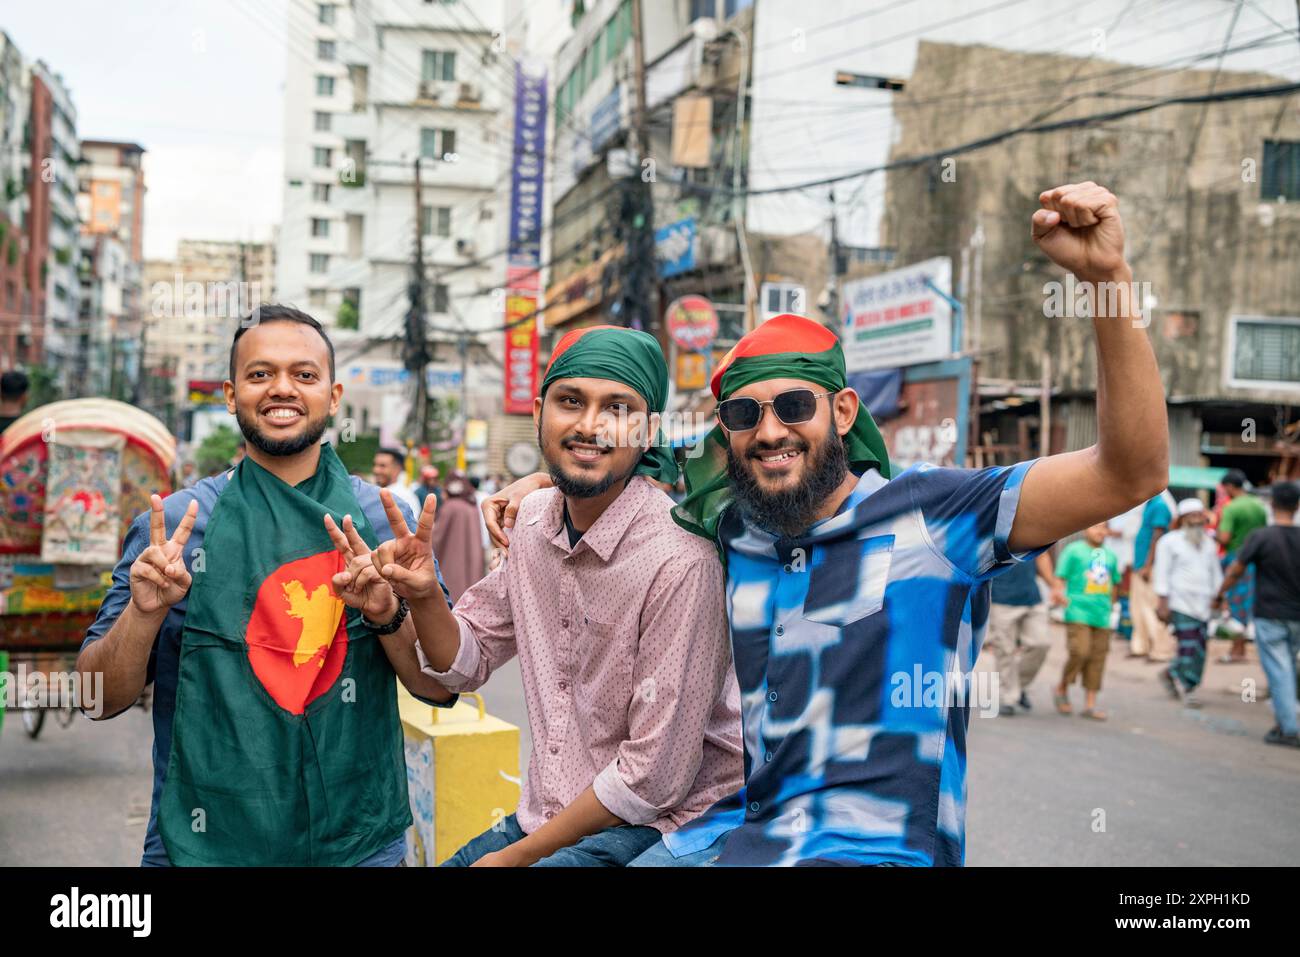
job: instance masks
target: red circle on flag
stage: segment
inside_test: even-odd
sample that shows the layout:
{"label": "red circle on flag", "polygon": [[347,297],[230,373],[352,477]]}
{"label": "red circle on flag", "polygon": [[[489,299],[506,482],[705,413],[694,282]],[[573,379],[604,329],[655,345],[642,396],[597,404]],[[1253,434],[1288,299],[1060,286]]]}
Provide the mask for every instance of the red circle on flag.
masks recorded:
{"label": "red circle on flag", "polygon": [[346,609],[331,587],[330,579],[344,568],[343,556],[334,549],[286,563],[267,577],[260,586],[246,630],[246,640],[251,668],[265,689],[281,707],[293,714],[303,714],[307,705],[330,689],[340,675],[347,650]]}

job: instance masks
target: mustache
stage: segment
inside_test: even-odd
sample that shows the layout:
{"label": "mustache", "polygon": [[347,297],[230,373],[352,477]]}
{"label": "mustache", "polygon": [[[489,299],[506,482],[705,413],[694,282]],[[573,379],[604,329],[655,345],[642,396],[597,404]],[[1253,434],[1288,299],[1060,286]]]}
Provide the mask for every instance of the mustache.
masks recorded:
{"label": "mustache", "polygon": [[560,439],[560,445],[565,448],[568,448],[574,444],[580,443],[588,445],[595,445],[603,449],[611,449],[615,447],[615,443],[608,438],[599,435],[591,436],[585,436],[578,433],[574,433]]}

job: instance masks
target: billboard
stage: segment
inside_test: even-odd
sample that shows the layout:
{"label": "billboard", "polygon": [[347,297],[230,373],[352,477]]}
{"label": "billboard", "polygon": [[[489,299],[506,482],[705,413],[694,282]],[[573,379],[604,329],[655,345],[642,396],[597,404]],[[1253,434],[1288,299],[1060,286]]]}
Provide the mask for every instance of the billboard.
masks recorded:
{"label": "billboard", "polygon": [[842,284],[843,311],[841,317],[841,334],[848,371],[905,366],[942,360],[952,354],[952,317],[949,302],[927,284],[927,280],[946,294],[951,295],[952,267],[949,257],[937,257],[895,271]]}

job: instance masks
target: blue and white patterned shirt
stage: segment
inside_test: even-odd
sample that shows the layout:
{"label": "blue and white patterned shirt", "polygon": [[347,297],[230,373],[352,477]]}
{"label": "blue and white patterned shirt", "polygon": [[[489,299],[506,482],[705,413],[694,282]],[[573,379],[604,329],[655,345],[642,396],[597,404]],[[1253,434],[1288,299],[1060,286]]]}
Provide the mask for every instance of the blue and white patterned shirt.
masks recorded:
{"label": "blue and white patterned shirt", "polygon": [[989,612],[989,579],[1042,550],[1012,555],[1007,543],[1028,463],[972,471],[916,465],[889,481],[869,469],[835,515],[816,523],[797,539],[781,539],[744,523],[736,507],[724,515],[719,532],[728,555],[727,594],[731,635],[742,700],[746,786],[664,840],[675,857],[702,850],[729,831],[718,865],[786,865],[814,863],[960,865],[964,860],[966,734],[971,706],[996,709],[996,693],[970,684]]}

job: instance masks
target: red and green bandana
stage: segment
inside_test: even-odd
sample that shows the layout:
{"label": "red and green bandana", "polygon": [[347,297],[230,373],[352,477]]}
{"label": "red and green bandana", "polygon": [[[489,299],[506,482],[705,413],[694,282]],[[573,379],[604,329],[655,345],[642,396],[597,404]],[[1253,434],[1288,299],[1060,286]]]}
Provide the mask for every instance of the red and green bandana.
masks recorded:
{"label": "red and green bandana", "polygon": [[[558,379],[574,377],[601,378],[625,384],[644,398],[650,413],[663,413],[667,399],[668,387],[667,365],[658,341],[648,333],[612,325],[598,325],[569,331],[556,344],[541,387],[543,398],[550,384]],[[634,472],[671,485],[679,478],[679,469],[661,431],[657,431],[652,444],[645,452]]]}
{"label": "red and green bandana", "polygon": [[[846,368],[842,347],[836,334],[816,321],[789,313],[774,317],[743,337],[718,364],[710,381],[713,394],[721,402],[740,389],[757,382],[778,378],[790,378],[811,381],[828,390],[838,391],[847,387]],[[720,425],[716,425],[688,455],[684,469],[688,497],[674,509],[674,519],[687,530],[716,541],[717,525],[731,498],[727,469],[727,438]],[[850,467],[856,474],[873,467],[888,479],[891,471],[884,441],[869,412],[859,403],[857,418],[844,438]]]}

